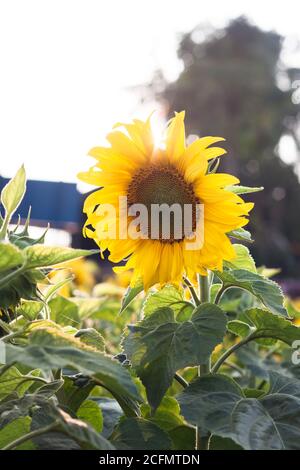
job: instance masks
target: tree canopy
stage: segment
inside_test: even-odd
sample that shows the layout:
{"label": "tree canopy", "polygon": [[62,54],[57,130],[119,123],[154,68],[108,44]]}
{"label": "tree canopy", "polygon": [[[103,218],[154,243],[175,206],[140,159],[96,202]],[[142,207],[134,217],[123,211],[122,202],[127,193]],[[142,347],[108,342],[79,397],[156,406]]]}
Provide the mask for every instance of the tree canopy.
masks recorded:
{"label": "tree canopy", "polygon": [[278,155],[278,144],[282,136],[287,135],[293,138],[299,151],[300,147],[297,132],[299,125],[300,107],[292,99],[293,89],[293,81],[300,76],[300,69],[288,69],[281,61],[283,38],[275,32],[265,32],[242,17],[231,21],[223,30],[215,30],[205,35],[201,26],[182,36],[178,48],[178,56],[183,64],[183,69],[176,81],[170,83],[166,81],[161,73],[157,73],[150,86],[157,99],[166,106],[166,111],[169,116],[175,111],[186,110],[187,133],[201,135],[219,135],[225,137],[229,157],[223,157],[221,164],[223,170],[233,172],[248,186],[264,186],[266,190],[250,197],[257,205],[251,218],[251,227],[255,240],[255,255],[260,263],[283,268],[284,275],[295,275],[300,273],[300,187],[294,164],[285,164]]}

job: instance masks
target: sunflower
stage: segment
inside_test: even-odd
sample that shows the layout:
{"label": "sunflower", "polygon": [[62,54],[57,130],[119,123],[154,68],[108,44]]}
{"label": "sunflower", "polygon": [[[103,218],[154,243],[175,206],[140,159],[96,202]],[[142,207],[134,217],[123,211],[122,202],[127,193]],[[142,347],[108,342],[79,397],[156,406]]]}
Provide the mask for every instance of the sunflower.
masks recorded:
{"label": "sunflower", "polygon": [[[149,117],[146,121],[136,120],[129,124],[117,124],[107,137],[110,147],[95,147],[88,153],[98,161],[89,171],[78,174],[80,180],[101,187],[86,198],[84,208],[87,218],[83,231],[84,235],[94,239],[102,251],[108,248],[110,261],[118,263],[126,259],[126,265],[115,269],[133,270],[132,284],[141,279],[145,289],[155,284],[180,283],[183,275],[193,279],[197,273],[204,275],[210,270],[222,270],[223,262],[235,258],[235,252],[227,234],[231,231],[247,224],[247,217],[254,204],[245,203],[241,197],[225,188],[240,183],[237,178],[228,174],[210,173],[211,161],[225,154],[225,149],[211,145],[226,139],[219,137],[205,137],[197,139],[188,146],[185,141],[184,112],[179,112],[168,123],[162,148],[155,146]],[[99,209],[104,204],[111,204],[115,209],[115,225],[120,224],[120,196],[126,197],[128,208],[135,204],[142,204],[148,208],[153,204],[178,204],[182,207],[189,203],[193,209],[192,223],[193,231],[197,227],[195,209],[200,203],[203,208],[203,222],[201,226],[203,243],[198,249],[190,249],[190,237],[183,235],[177,239],[172,231],[167,239],[163,238],[160,233],[155,239],[150,236],[133,239],[124,239],[118,235],[109,239],[103,239],[103,215]]]}

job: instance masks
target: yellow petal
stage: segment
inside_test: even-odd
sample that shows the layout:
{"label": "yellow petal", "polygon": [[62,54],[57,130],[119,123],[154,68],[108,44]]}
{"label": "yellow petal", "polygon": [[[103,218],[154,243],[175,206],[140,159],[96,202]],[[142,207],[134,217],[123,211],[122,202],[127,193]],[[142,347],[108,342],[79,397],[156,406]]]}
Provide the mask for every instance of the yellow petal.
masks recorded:
{"label": "yellow petal", "polygon": [[183,154],[185,150],[185,131],[184,120],[185,112],[183,111],[179,113],[175,113],[175,117],[170,120],[170,123],[167,129],[166,138],[166,153],[170,161],[177,161]]}
{"label": "yellow petal", "polygon": [[123,133],[119,131],[115,131],[107,134],[107,139],[111,144],[114,151],[119,154],[136,161],[141,163],[145,161],[145,157],[141,151],[135,143],[128,137]]}

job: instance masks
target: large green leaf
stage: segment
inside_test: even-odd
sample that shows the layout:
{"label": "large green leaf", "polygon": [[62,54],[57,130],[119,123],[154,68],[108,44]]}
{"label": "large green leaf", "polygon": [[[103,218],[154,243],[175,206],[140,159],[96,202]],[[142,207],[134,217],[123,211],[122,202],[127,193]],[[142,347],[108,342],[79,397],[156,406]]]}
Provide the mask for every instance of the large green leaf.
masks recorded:
{"label": "large green leaf", "polygon": [[69,376],[63,376],[63,386],[59,389],[57,393],[57,397],[61,406],[67,409],[71,410],[76,413],[81,404],[86,400],[95,386],[95,384],[91,381],[85,380],[85,384],[81,379],[80,374],[78,374],[78,378],[76,376],[71,379]]}
{"label": "large green leaf", "polygon": [[257,272],[254,260],[250,253],[249,249],[243,245],[238,244],[234,244],[233,247],[237,257],[230,261],[225,262],[225,266],[229,267],[232,269],[244,269],[255,273]]}
{"label": "large green leaf", "polygon": [[21,304],[19,306],[16,311],[17,315],[21,315],[25,318],[30,321],[35,320],[43,308],[44,306],[43,302],[39,301],[25,300],[21,300]]}
{"label": "large green leaf", "polygon": [[225,288],[237,287],[245,290],[249,292],[262,302],[264,305],[274,313],[280,315],[287,316],[286,310],[283,306],[284,297],[280,288],[276,283],[256,273],[248,271],[244,269],[235,269],[233,270],[225,270],[222,272],[217,271],[216,273],[223,283]]}
{"label": "large green leaf", "polygon": [[149,405],[145,404],[142,405],[142,414],[144,418],[148,419],[156,424],[161,428],[167,431],[169,431],[185,424],[184,420],[180,414],[180,410],[179,405],[177,401],[174,397],[169,396],[165,396],[162,400],[159,406],[153,414],[151,409]]}
{"label": "large green leaf", "polygon": [[8,364],[16,362],[26,365],[32,368],[35,367],[48,370],[71,367],[75,370],[89,376],[94,377],[110,389],[116,393],[130,397],[135,400],[140,400],[137,389],[128,371],[115,360],[110,357],[83,344],[69,335],[65,335],[63,339],[56,337],[56,333],[50,333],[44,330],[37,330],[30,336],[29,343],[26,347],[20,347],[8,344],[6,347],[6,360]]}
{"label": "large green leaf", "polygon": [[244,449],[231,439],[230,438],[226,438],[215,435],[214,435],[210,438],[209,445],[209,450],[242,450]]}
{"label": "large green leaf", "polygon": [[51,319],[57,323],[64,326],[68,326],[69,325],[74,326],[78,326],[80,323],[80,319],[77,305],[69,299],[62,296],[57,296],[52,299],[49,303],[51,314]]}
{"label": "large green leaf", "polygon": [[110,443],[103,437],[91,427],[87,425],[83,421],[77,420],[72,419],[68,414],[60,410],[59,410],[61,418],[60,419],[59,428],[66,434],[80,444],[82,449],[93,450],[113,450],[114,446]]}
{"label": "large green leaf", "polygon": [[0,272],[3,271],[9,270],[18,266],[22,264],[24,260],[24,258],[21,251],[15,246],[9,243],[0,242]]}
{"label": "large green leaf", "polygon": [[231,418],[231,435],[234,440],[246,450],[291,450],[300,449],[300,399],[286,394],[277,393],[273,395],[269,395],[259,400],[255,399],[245,399],[240,401],[235,408]]}
{"label": "large green leaf", "polygon": [[70,300],[77,305],[78,309],[79,317],[83,320],[92,317],[98,313],[102,311],[101,310],[106,299],[105,297],[100,298],[88,297],[89,298],[83,297],[72,297]]}
{"label": "large green leaf", "polygon": [[142,292],[144,288],[143,289],[143,285],[142,281],[138,281],[135,286],[131,287],[130,285],[127,289],[122,300],[121,308],[120,310],[120,314],[125,311],[138,294]]}
{"label": "large green leaf", "polygon": [[[34,408],[32,416],[32,424],[31,429],[36,431],[45,427],[53,424],[53,429],[51,433],[43,433],[37,438],[33,438],[34,442],[40,450],[57,448],[66,450],[70,448],[70,443],[75,442],[81,449],[90,450],[113,450],[114,446],[110,443],[87,423],[78,419],[74,419],[67,413],[56,406],[51,401],[39,403],[37,396],[37,405],[40,405],[39,408]],[[74,444],[71,444],[73,449]],[[54,446],[55,439],[56,441]]]}
{"label": "large green leaf", "polygon": [[82,403],[77,411],[77,415],[79,419],[85,422],[94,428],[96,432],[101,432],[103,427],[103,419],[100,407],[98,405],[95,401],[89,400],[87,400]]}
{"label": "large green leaf", "polygon": [[[31,419],[28,415],[24,417],[21,417],[11,422],[0,430],[0,449],[2,449],[9,444],[14,441],[18,438],[26,434],[31,431],[30,430]],[[35,448],[34,444],[30,441],[27,441],[14,448],[17,450],[34,450]]]}
{"label": "large green leaf", "polygon": [[23,252],[27,259],[26,264],[27,269],[29,268],[44,267],[51,266],[82,257],[87,256],[94,254],[98,252],[98,250],[86,250],[76,249],[65,247],[46,246],[41,244],[37,244],[32,246],[28,246]]}
{"label": "large green leaf", "polygon": [[171,448],[172,444],[171,440],[166,432],[150,421],[140,418],[129,418],[121,421],[119,425],[112,435],[112,442],[117,449],[127,450],[168,450]]}
{"label": "large green leaf", "polygon": [[[248,450],[300,449],[300,398],[284,393],[280,393],[280,389],[283,385],[282,380],[279,389],[271,383],[271,394],[258,398],[245,398],[242,391],[236,383],[228,377],[220,375],[213,375],[198,378],[187,387],[178,397],[182,414],[189,423],[199,426],[200,432],[205,433],[210,432],[215,435],[233,440],[239,445]],[[289,388],[289,392],[295,389]]]}
{"label": "large green leaf", "polygon": [[8,367],[10,368],[5,368],[4,372],[0,373],[0,400],[3,400],[6,396],[10,395],[13,391],[17,392],[19,396],[22,396],[26,391],[32,384],[35,376],[39,371],[36,370],[27,375],[23,375],[15,366]]}
{"label": "large green leaf", "polygon": [[156,309],[163,307],[170,307],[174,312],[176,318],[180,321],[188,319],[192,313],[194,309],[194,307],[191,303],[184,300],[182,292],[178,289],[171,285],[168,285],[163,288],[157,292],[151,293],[147,297],[143,306],[143,312],[145,316],[151,315]]}
{"label": "large green leaf", "polygon": [[1,201],[6,211],[6,214],[10,217],[15,212],[22,200],[26,189],[26,176],[23,164],[16,174],[7,184],[3,189],[1,193]]}
{"label": "large green leaf", "polygon": [[[36,276],[32,273],[35,271],[31,270],[13,277],[5,286],[0,289],[0,308],[4,308],[8,309],[18,305],[21,299],[30,300],[38,300],[38,295],[36,283]],[[36,270],[37,274],[39,272]]]}
{"label": "large green leaf", "polygon": [[291,395],[300,399],[300,380],[296,378],[283,375],[275,371],[269,371],[270,386],[268,394],[273,394],[277,393]]}
{"label": "large green leaf", "polygon": [[124,339],[124,349],[146,388],[149,403],[153,408],[157,407],[168,388],[171,384],[176,371],[184,367],[202,364],[206,362],[216,345],[222,342],[226,326],[226,318],[223,312],[219,307],[207,303],[197,307],[190,320],[180,323],[175,321],[173,309],[165,307],[159,309],[139,323],[129,326],[130,334]]}
{"label": "large green leaf", "polygon": [[195,379],[178,397],[182,415],[190,423],[198,426],[204,435],[209,432],[226,437],[230,437],[231,428],[230,421],[230,417],[238,401],[243,398],[243,393],[241,389],[233,380],[226,376],[217,374],[218,375],[209,375]]}
{"label": "large green leaf", "polygon": [[242,337],[251,336],[253,340],[257,339],[266,344],[272,344],[275,340],[280,340],[291,346],[294,340],[300,340],[300,329],[289,321],[282,317],[275,315],[268,311],[256,308],[247,311],[239,317],[241,319],[228,322],[227,326],[230,331],[235,334]]}
{"label": "large green leaf", "polygon": [[172,441],[172,449],[177,450],[195,450],[196,435],[196,431],[195,427],[190,426],[186,425],[181,425],[177,427],[172,429],[168,433]]}
{"label": "large green leaf", "polygon": [[81,339],[79,340],[85,344],[89,345],[102,352],[105,352],[105,342],[103,337],[96,329],[92,328],[87,328],[83,329],[80,329],[74,336]]}

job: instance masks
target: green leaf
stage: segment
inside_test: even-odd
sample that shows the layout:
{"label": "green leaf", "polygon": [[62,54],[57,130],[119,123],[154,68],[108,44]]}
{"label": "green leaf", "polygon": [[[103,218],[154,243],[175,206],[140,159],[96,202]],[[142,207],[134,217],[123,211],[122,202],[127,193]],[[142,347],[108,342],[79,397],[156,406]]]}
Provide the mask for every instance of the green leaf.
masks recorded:
{"label": "green leaf", "polygon": [[14,366],[12,366],[4,371],[4,372],[0,374],[0,400],[3,400],[6,396],[10,395],[13,391],[17,392],[19,396],[22,396],[26,391],[32,385],[33,381],[30,376],[35,374],[31,373],[29,376],[25,376]]}
{"label": "green leaf", "polygon": [[259,398],[265,395],[267,393],[262,389],[248,388],[244,388],[243,391],[246,398]]}
{"label": "green leaf", "polygon": [[50,398],[58,392],[64,384],[64,380],[62,379],[58,379],[53,381],[42,385],[43,386],[38,387],[38,395],[43,397]]}
{"label": "green leaf", "polygon": [[243,448],[237,444],[231,439],[213,435],[210,440],[209,445],[209,450],[243,450]]}
{"label": "green leaf", "polygon": [[16,174],[7,184],[3,189],[1,195],[1,201],[4,207],[9,218],[11,217],[18,207],[22,200],[26,189],[26,175],[25,170],[23,164]]}
{"label": "green leaf", "polygon": [[102,431],[103,425],[103,420],[102,413],[100,408],[96,402],[91,400],[85,400],[80,406],[77,412],[77,415],[79,419],[85,422],[95,429],[95,431],[100,432]]}
{"label": "green leaf", "polygon": [[232,415],[232,422],[231,437],[246,450],[293,450],[300,449],[300,399],[286,394],[276,394],[266,396],[259,400],[255,399],[245,399],[240,401],[236,406]]}
{"label": "green leaf", "polygon": [[143,286],[142,281],[140,281],[133,287],[128,287],[126,291],[122,300],[121,308],[119,314],[123,313],[125,310],[135,298],[137,295],[143,291]]}
{"label": "green leaf", "polygon": [[170,450],[172,443],[167,433],[166,433],[155,424],[142,418],[129,418],[121,421],[119,425],[112,435],[112,442],[117,449],[127,450]]}
{"label": "green leaf", "polygon": [[51,320],[52,320],[60,325],[65,326],[71,325],[77,327],[80,325],[80,319],[78,311],[78,308],[76,304],[70,300],[62,296],[57,296],[49,302],[49,306],[51,311]]}
{"label": "green leaf", "polygon": [[222,272],[216,270],[216,274],[224,284],[225,289],[233,287],[237,287],[245,290],[249,292],[262,302],[264,306],[271,310],[273,313],[284,316],[287,316],[287,312],[283,305],[284,299],[281,289],[277,284],[269,279],[263,277],[256,273],[250,272],[244,269],[235,269],[230,271],[226,270]]}
{"label": "green leaf", "polygon": [[160,290],[156,292],[149,294],[146,299],[143,306],[143,312],[145,316],[151,315],[156,309],[163,307],[170,307],[173,311],[177,320],[181,321],[188,320],[192,313],[194,309],[194,305],[184,300],[182,292],[178,289],[171,285],[167,285]]}
{"label": "green leaf", "polygon": [[230,421],[231,415],[238,401],[243,398],[243,393],[241,389],[233,380],[226,376],[219,374],[214,375],[209,375],[197,378],[178,396],[181,412],[185,419],[191,424],[198,426],[203,434],[210,432],[221,436],[230,437],[231,426]]}
{"label": "green leaf", "polygon": [[27,394],[22,397],[15,398],[18,396],[16,394],[12,394],[4,400],[0,401],[0,429],[4,428],[8,424],[17,419],[29,415],[32,407],[37,403],[41,403],[43,405],[47,403],[47,401],[45,398],[35,394]]}
{"label": "green leaf", "polygon": [[29,246],[23,250],[23,252],[27,259],[26,265],[27,269],[29,268],[44,267],[51,266],[82,257],[87,256],[98,253],[98,250],[86,250],[76,249],[65,247],[46,246],[41,244],[37,244],[35,245]]}
{"label": "green leaf", "polygon": [[44,296],[45,302],[50,302],[55,295],[62,287],[71,282],[74,278],[74,276],[70,276],[69,278],[61,280],[61,281],[53,285],[51,285],[43,292]]}
{"label": "green leaf", "polygon": [[177,401],[174,397],[169,396],[165,396],[162,400],[158,408],[156,409],[155,414],[153,414],[149,405],[143,404],[141,408],[143,417],[153,422],[166,431],[169,431],[185,424],[184,420],[180,415],[180,410],[179,405]]}
{"label": "green leaf", "polygon": [[[197,425],[202,432],[210,432],[219,436],[232,439],[239,445],[246,449],[252,450],[263,449],[267,450],[274,449],[295,449],[300,447],[300,414],[299,385],[293,380],[272,372],[270,391],[273,395],[264,396],[258,400],[253,398],[244,398],[242,391],[235,382],[225,376],[219,375],[213,375],[198,378],[187,387],[178,397],[182,413],[186,420],[192,424]],[[289,394],[295,393],[296,397]]]}
{"label": "green leaf", "polygon": [[95,385],[92,381],[88,381],[83,385],[79,383],[75,380],[73,380],[67,376],[63,376],[63,386],[58,390],[57,395],[59,402],[64,408],[69,409],[76,413],[81,404],[86,400],[95,386]]}
{"label": "green leaf", "polygon": [[0,242],[0,272],[3,271],[9,270],[16,267],[20,265],[24,262],[24,258],[21,251],[16,247],[13,245],[8,243]]}
{"label": "green leaf", "polygon": [[72,297],[71,300],[77,305],[78,309],[79,316],[81,320],[89,318],[100,313],[104,303],[106,300],[106,298],[98,298],[90,297],[86,298],[76,297]]}
{"label": "green leaf", "polygon": [[107,387],[119,394],[131,397],[135,400],[140,401],[140,397],[136,387],[127,369],[110,357],[102,353],[91,350],[92,349],[82,343],[82,349],[80,341],[73,338],[69,335],[64,336],[63,341],[58,337],[56,338],[54,333],[50,333],[44,330],[37,330],[29,337],[29,344],[23,348],[9,344],[6,347],[6,359],[7,363],[19,362],[30,367],[36,367],[46,370],[53,369],[57,369],[69,367],[91,377],[95,376],[99,380]]}
{"label": "green leaf", "polygon": [[21,315],[28,320],[31,321],[36,319],[39,313],[40,313],[44,306],[43,302],[37,301],[25,300],[21,300],[21,304],[17,309],[16,311],[17,315]]}
{"label": "green leaf", "polygon": [[78,331],[74,336],[81,339],[79,340],[86,344],[91,346],[100,351],[103,352],[105,351],[105,342],[103,337],[98,331],[93,328],[85,328],[87,329],[82,329]]}
{"label": "green leaf", "polygon": [[242,228],[239,228],[228,233],[228,237],[229,236],[238,240],[250,243],[254,242],[253,241],[251,237],[251,233],[248,231]]}
{"label": "green leaf", "polygon": [[[1,449],[25,434],[29,433],[30,431],[31,418],[29,416],[25,416],[17,419],[11,422],[0,430],[0,449]],[[26,441],[15,448],[15,450],[34,450],[35,448],[34,444],[30,441]]]}
{"label": "green leaf", "polygon": [[273,371],[269,371],[270,383],[270,387],[268,393],[270,395],[273,393],[283,393],[286,395],[291,395],[300,399],[300,380],[295,378],[280,374],[278,372],[271,370]]}
{"label": "green leaf", "polygon": [[216,345],[222,342],[226,326],[226,317],[220,308],[212,304],[201,304],[194,312],[190,320],[182,323],[175,322],[174,313],[170,308],[165,307],[159,309],[139,323],[129,326],[130,334],[124,339],[124,348],[127,355],[146,388],[148,400],[152,408],[157,408],[163,396],[171,384],[176,371],[184,367],[195,366],[206,362]]}
{"label": "green leaf", "polygon": [[250,309],[240,316],[241,320],[234,320],[227,323],[228,330],[237,335],[242,337],[246,337],[250,335],[253,340],[264,340],[263,343],[269,345],[274,343],[274,340],[280,340],[291,346],[294,340],[300,340],[300,329],[289,321],[282,317],[275,315],[268,311],[256,308],[257,309]]}
{"label": "green leaf", "polygon": [[[90,426],[81,420],[72,418],[69,414],[53,405],[50,401],[38,411],[39,416],[37,420],[34,413],[33,418],[34,428],[42,427],[44,426],[38,426],[41,422],[47,420],[47,424],[51,424],[51,421],[57,423],[56,430],[59,432],[64,434],[73,440],[79,445],[81,449],[90,450],[113,450],[114,446]],[[53,433],[43,435],[42,444],[42,449],[51,448],[52,439]],[[40,437],[39,439],[35,439],[36,442],[40,441]]]}
{"label": "green leaf", "polygon": [[28,300],[37,300],[39,299],[37,291],[36,280],[35,276],[33,276],[33,271],[29,271],[22,274],[22,273],[13,277],[4,287],[0,288],[0,308],[11,308],[19,304],[21,298]]}
{"label": "green leaf", "polygon": [[234,244],[233,247],[235,251],[236,255],[236,258],[230,261],[225,261],[225,266],[230,268],[233,269],[244,269],[251,272],[255,273],[257,272],[254,260],[250,253],[249,249],[243,245],[238,244]]}
{"label": "green leaf", "polygon": [[268,394],[278,394],[276,393],[291,395],[300,399],[300,380],[293,377],[289,377],[281,374],[275,371],[269,371],[270,382],[270,386]]}
{"label": "green leaf", "polygon": [[226,190],[239,195],[243,194],[247,194],[252,193],[259,192],[265,189],[263,188],[265,187],[249,187],[237,185],[230,185],[225,188]]}
{"label": "green leaf", "polygon": [[195,450],[196,434],[195,427],[184,425],[182,425],[175,428],[171,429],[168,433],[173,442],[172,449],[177,450]]}

